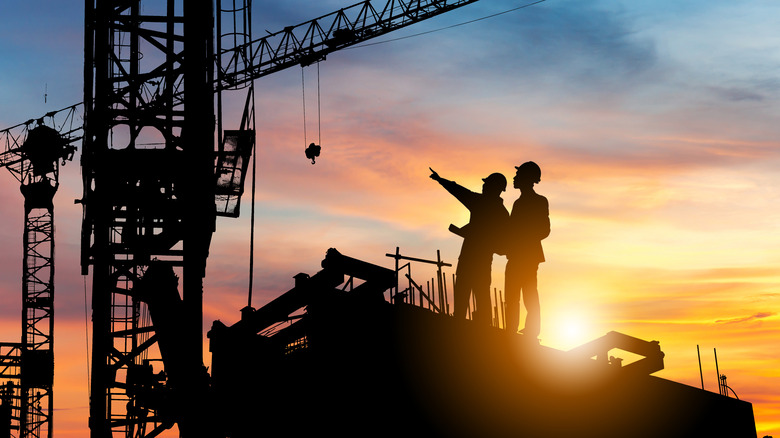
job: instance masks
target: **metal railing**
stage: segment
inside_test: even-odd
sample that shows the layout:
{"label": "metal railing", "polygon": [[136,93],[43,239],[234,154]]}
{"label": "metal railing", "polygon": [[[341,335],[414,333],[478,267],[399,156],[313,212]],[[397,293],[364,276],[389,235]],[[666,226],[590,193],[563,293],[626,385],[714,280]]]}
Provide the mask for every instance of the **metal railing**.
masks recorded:
{"label": "metal railing", "polygon": [[[447,277],[442,268],[454,266],[442,260],[440,250],[437,250],[436,259],[432,260],[402,255],[398,246],[395,253],[387,253],[386,256],[395,259],[396,287],[390,290],[389,302],[394,303],[403,303],[427,309],[437,313],[452,315],[450,307],[450,294],[447,283]],[[491,304],[492,326],[501,328],[505,326],[506,305],[502,289],[493,288],[491,295]],[[412,275],[412,263],[417,263],[435,266],[435,276],[423,284],[415,281]],[[476,304],[472,295],[467,312],[467,318],[471,319]],[[453,272],[451,276],[451,284],[453,289],[456,281],[456,276]]]}

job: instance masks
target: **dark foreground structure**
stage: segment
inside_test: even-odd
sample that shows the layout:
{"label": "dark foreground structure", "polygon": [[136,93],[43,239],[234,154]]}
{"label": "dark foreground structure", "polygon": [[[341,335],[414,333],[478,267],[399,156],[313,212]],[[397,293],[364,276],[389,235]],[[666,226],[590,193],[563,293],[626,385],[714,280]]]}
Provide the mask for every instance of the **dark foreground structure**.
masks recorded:
{"label": "dark foreground structure", "polygon": [[[224,400],[221,424],[227,437],[256,437],[280,431],[287,436],[304,436],[327,433],[343,436],[506,437],[701,437],[756,438],[752,404],[650,375],[663,367],[663,355],[657,342],[646,342],[616,332],[567,352],[541,346],[518,335],[405,304],[392,304],[384,299],[384,292],[396,284],[395,272],[329,251],[322,264],[323,269],[314,275],[297,274],[294,288],[260,309],[244,308],[241,320],[230,327],[216,321],[209,334],[212,354],[212,387],[216,400]],[[630,351],[644,358],[626,365],[606,355],[615,348]]]}

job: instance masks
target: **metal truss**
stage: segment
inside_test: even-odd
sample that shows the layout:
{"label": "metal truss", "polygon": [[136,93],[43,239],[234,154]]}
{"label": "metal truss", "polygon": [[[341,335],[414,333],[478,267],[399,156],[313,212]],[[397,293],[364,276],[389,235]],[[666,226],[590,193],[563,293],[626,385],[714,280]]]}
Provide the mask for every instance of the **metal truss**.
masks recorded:
{"label": "metal truss", "polygon": [[[239,130],[222,132],[221,91],[243,88],[261,76],[289,67],[321,60],[328,53],[476,1],[389,1],[380,9],[366,1],[253,42],[249,24],[250,1],[237,0],[217,1],[216,10],[211,0],[87,0],[85,22],[85,117],[82,159],[84,220],[82,227],[82,272],[92,271],[93,347],[90,419],[92,437],[152,437],[176,423],[184,436],[215,436],[209,410],[202,402],[209,378],[202,366],[202,298],[206,259],[217,215],[237,216],[249,151],[254,147],[254,108],[251,87]],[[151,266],[160,263],[173,270],[180,283],[177,311],[173,332],[147,318],[151,302],[162,294],[144,280]],[[176,353],[172,353],[161,339],[176,339]],[[163,357],[175,358],[176,367]],[[216,56],[214,23],[217,27]]]}
{"label": "metal truss", "polygon": [[308,65],[323,59],[328,54],[388,33],[477,1],[478,0],[424,0],[420,1],[386,0],[382,7],[380,1],[365,0],[353,5],[294,26],[287,27],[282,30],[244,44],[226,48],[218,53],[219,64],[218,79],[214,84],[216,89],[231,89],[239,87],[260,77],[298,65]]}
{"label": "metal truss", "polygon": [[[155,259],[173,267],[184,280],[184,295],[194,306],[183,315],[170,315],[188,328],[182,343],[192,347],[187,361],[202,365],[200,293],[208,243],[214,224],[214,193],[201,188],[214,186],[213,98],[209,68],[205,68],[213,32],[211,26],[210,1],[152,1],[96,0],[87,2],[85,43],[94,58],[85,60],[85,119],[82,158],[85,215],[82,227],[82,271],[92,270],[93,348],[90,423],[92,437],[154,437],[180,419],[169,396],[170,386],[161,357],[156,328],[148,317],[148,307],[135,291],[149,264]],[[184,35],[184,28],[198,29]],[[200,115],[188,116],[199,107]],[[197,20],[206,17],[205,27]],[[183,55],[186,46],[189,65]],[[185,20],[185,9],[199,12],[190,12]]]}
{"label": "metal truss", "polygon": [[72,159],[76,148],[71,144],[79,139],[77,135],[80,125],[76,125],[74,120],[78,104],[0,131],[0,138],[3,147],[0,153],[0,166],[5,167],[21,184],[21,191],[24,196],[25,221],[23,236],[24,253],[22,279],[22,338],[20,343],[8,343],[0,345],[0,378],[7,379],[3,383],[4,403],[11,403],[11,429],[19,429],[19,437],[51,437],[53,433],[54,315],[54,211],[53,198],[57,191],[60,164]]}

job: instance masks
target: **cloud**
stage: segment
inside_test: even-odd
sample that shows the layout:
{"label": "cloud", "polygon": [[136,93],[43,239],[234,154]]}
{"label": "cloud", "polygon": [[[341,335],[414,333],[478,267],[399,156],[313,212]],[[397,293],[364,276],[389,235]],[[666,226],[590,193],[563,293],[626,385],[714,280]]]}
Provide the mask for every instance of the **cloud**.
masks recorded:
{"label": "cloud", "polygon": [[[400,42],[349,51],[322,64],[322,96],[323,162],[335,160],[334,147],[340,151],[338,166],[361,165],[351,176],[332,171],[328,186],[358,175],[391,178],[395,185],[411,180],[412,160],[440,164],[448,158],[463,164],[492,157],[491,166],[517,160],[520,154],[539,157],[549,163],[550,178],[578,182],[587,177],[625,175],[657,180],[696,168],[709,168],[773,157],[780,149],[770,136],[774,129],[768,117],[750,117],[753,112],[743,108],[711,109],[711,100],[701,98],[709,93],[739,104],[760,102],[761,95],[746,85],[697,85],[673,80],[670,70],[685,71],[656,50],[656,28],[645,29],[627,12],[579,2],[550,2],[488,20]],[[274,78],[259,100],[265,126],[279,132],[263,132],[263,143],[274,143],[280,152],[283,146],[301,162],[303,138],[299,71],[279,73],[289,79]],[[475,4],[460,11],[472,19],[504,7]],[[270,172],[292,170],[285,163]],[[309,140],[316,135],[316,128],[309,124]],[[308,89],[313,88],[314,79],[308,74]],[[735,123],[748,122],[742,130]],[[309,123],[316,113],[308,111]]]}
{"label": "cloud", "polygon": [[734,102],[749,101],[755,101],[759,102],[765,100],[765,96],[753,90],[745,88],[729,87],[710,87],[713,93],[725,100]]}
{"label": "cloud", "polygon": [[549,2],[482,22],[471,37],[480,45],[482,56],[472,63],[470,59],[462,59],[458,65],[466,71],[481,70],[487,74],[498,71],[518,84],[554,83],[559,92],[552,91],[554,96],[575,93],[611,94],[625,90],[641,81],[646,81],[659,74],[659,58],[652,40],[639,34],[629,16],[612,8],[607,10],[589,2]]}
{"label": "cloud", "polygon": [[770,317],[776,315],[776,312],[760,312],[749,316],[738,317],[726,319],[718,320],[715,321],[716,324],[733,324],[747,322]]}

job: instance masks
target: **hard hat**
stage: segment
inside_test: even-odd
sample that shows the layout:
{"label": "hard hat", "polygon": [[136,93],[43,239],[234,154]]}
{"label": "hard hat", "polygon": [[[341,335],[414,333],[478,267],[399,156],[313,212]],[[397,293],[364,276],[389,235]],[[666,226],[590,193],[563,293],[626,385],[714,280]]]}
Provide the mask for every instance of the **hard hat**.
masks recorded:
{"label": "hard hat", "polygon": [[483,179],[486,184],[500,188],[502,192],[506,190],[507,181],[504,175],[500,173],[494,173]]}
{"label": "hard hat", "polygon": [[524,174],[529,176],[533,181],[535,183],[539,183],[541,178],[541,169],[534,161],[529,161],[524,163],[519,166],[515,166],[516,169]]}

